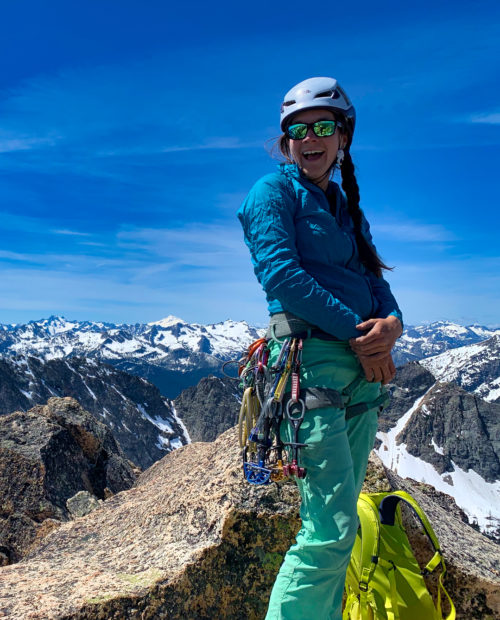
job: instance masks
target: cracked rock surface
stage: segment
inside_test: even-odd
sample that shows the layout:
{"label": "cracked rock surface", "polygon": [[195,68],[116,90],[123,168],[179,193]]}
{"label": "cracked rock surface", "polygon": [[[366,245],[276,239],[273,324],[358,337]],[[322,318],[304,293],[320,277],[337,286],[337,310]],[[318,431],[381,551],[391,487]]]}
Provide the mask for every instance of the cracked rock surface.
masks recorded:
{"label": "cracked rock surface", "polygon": [[[0,617],[23,619],[167,619],[190,620],[202,619],[259,620],[264,618],[270,590],[283,557],[300,525],[297,493],[293,483],[256,487],[243,482],[236,430],[231,428],[212,443],[194,443],[172,452],[141,475],[133,488],[113,496],[87,516],[63,524],[48,536],[32,554],[17,564],[0,568]],[[440,521],[437,531],[442,540],[446,559],[450,565],[451,590],[461,618],[488,618],[478,615],[479,599],[492,618],[499,617],[500,605],[495,609],[493,591],[499,589],[500,579],[494,572],[494,555],[499,548],[460,521],[460,513],[447,512],[429,496],[429,505],[438,507],[429,516]],[[382,491],[390,488],[383,466],[374,456],[367,479],[366,491]],[[476,557],[475,563],[461,560],[457,553],[457,545],[467,550],[467,555]],[[469,602],[471,598],[477,602],[472,614]],[[463,528],[455,531],[456,523]]]}

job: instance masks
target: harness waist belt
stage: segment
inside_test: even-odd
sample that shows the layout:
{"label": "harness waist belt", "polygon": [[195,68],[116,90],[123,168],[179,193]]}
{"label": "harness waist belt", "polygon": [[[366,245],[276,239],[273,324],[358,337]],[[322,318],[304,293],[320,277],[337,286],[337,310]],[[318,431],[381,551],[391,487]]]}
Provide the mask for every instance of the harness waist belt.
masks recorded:
{"label": "harness waist belt", "polygon": [[300,318],[289,312],[275,313],[270,318],[269,328],[266,333],[266,339],[277,339],[287,337],[292,337],[304,339],[309,338],[316,338],[329,341],[340,341],[338,338],[322,330],[316,326]]}

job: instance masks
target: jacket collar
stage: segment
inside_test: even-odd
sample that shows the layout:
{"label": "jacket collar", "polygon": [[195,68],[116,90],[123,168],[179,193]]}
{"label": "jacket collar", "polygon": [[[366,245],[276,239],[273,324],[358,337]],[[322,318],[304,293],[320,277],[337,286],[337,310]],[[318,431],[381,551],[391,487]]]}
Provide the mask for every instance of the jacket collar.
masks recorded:
{"label": "jacket collar", "polygon": [[[297,181],[310,191],[317,192],[324,196],[325,192],[320,188],[312,182],[307,179],[301,172],[300,168],[295,164],[287,164],[283,163],[279,165],[279,170],[289,178]],[[337,183],[330,181],[329,184],[334,187],[337,197],[340,198],[340,189]]]}

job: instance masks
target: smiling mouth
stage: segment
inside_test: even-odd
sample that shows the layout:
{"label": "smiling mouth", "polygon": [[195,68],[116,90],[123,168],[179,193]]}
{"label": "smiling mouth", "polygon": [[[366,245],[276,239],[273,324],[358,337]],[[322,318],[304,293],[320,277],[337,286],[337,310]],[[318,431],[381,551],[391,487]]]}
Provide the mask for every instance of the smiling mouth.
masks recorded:
{"label": "smiling mouth", "polygon": [[303,151],[302,156],[308,161],[314,161],[318,159],[323,155],[323,151],[317,150],[310,150],[308,151]]}

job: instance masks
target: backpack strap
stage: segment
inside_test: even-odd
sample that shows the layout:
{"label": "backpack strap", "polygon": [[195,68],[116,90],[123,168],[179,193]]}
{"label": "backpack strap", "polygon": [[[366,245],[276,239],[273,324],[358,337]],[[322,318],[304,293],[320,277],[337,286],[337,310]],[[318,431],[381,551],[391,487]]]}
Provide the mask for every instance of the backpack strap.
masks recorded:
{"label": "backpack strap", "polygon": [[456,616],[456,611],[453,603],[443,584],[443,578],[446,572],[446,567],[442,555],[438,540],[424,512],[416,500],[409,494],[403,491],[396,491],[383,498],[379,505],[380,522],[384,525],[395,525],[396,509],[400,501],[403,501],[413,509],[421,524],[435,551],[434,555],[422,571],[423,575],[431,573],[441,564],[442,570],[439,577],[439,585],[437,599],[437,609],[440,617],[442,617],[441,604],[441,589],[446,596],[449,602],[451,611],[445,620],[455,620]]}
{"label": "backpack strap", "polygon": [[379,560],[380,532],[380,526],[376,504],[371,499],[367,494],[361,493],[357,503],[357,510],[361,528],[361,543],[360,576],[359,586],[360,594],[360,603],[361,619],[364,620],[368,618],[369,598],[369,584],[373,576]]}

